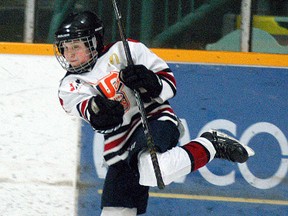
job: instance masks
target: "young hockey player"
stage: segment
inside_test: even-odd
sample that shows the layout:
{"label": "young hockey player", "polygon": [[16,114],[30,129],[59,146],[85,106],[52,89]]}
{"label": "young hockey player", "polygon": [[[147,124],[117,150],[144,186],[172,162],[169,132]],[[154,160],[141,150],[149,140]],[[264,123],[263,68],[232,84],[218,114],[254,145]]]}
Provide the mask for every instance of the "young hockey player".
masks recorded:
{"label": "young hockey player", "polygon": [[183,146],[177,146],[180,134],[179,129],[180,122],[169,104],[168,100],[176,94],[176,83],[172,72],[167,64],[140,42],[129,40],[128,44],[130,48],[134,66],[128,66],[122,42],[120,41],[104,46],[103,41],[103,27],[102,22],[94,13],[86,11],[78,14],[70,14],[60,26],[55,35],[55,54],[58,61],[67,72],[59,87],[59,98],[62,106],[67,113],[81,118],[91,124],[95,131],[104,134],[104,159],[109,166],[104,185],[101,207],[103,216],[111,216],[118,215],[132,216],[145,213],[148,199],[148,191],[150,186],[157,186],[156,180],[142,125],[140,116],[133,90],[139,91],[144,104],[152,134],[157,151],[157,155],[161,172],[165,185],[204,166],[215,158],[225,159],[234,162],[243,163],[254,154],[253,150],[225,134],[218,131],[207,132]]}

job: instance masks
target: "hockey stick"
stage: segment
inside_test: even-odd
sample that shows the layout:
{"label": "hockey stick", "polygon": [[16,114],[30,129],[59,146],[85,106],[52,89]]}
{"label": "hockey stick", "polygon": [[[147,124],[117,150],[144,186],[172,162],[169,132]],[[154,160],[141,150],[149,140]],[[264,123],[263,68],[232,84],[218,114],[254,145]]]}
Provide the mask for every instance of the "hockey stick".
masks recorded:
{"label": "hockey stick", "polygon": [[[143,102],[141,99],[140,94],[137,90],[133,90],[136,98],[137,105],[139,109],[140,114],[145,136],[146,136],[148,149],[150,154],[155,174],[157,181],[157,185],[159,189],[164,189],[165,185],[162,178],[161,171],[159,166],[158,159],[156,153],[156,149],[154,143],[153,138],[150,131],[146,113]],[[127,40],[121,21],[121,15],[118,9],[117,3],[116,0],[112,0],[112,2],[116,18],[118,25],[119,30],[121,39],[123,43],[125,53],[128,65],[134,65],[132,58],[130,49]]]}

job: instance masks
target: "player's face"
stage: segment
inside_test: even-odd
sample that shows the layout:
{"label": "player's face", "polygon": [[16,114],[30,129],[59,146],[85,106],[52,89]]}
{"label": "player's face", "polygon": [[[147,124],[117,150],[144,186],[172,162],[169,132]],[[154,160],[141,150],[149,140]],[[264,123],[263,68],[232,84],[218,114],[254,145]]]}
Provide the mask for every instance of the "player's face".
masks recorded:
{"label": "player's face", "polygon": [[83,41],[73,41],[69,42],[64,42],[63,44],[64,52],[64,56],[71,66],[76,67],[80,66],[80,65],[84,64],[90,60],[90,58],[91,58],[89,49],[85,45]]}

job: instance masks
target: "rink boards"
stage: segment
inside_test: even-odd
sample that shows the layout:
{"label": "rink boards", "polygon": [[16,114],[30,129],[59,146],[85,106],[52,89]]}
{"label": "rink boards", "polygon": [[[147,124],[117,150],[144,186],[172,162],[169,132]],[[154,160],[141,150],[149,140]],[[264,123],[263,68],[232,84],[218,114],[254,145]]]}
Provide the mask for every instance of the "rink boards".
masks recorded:
{"label": "rink boards", "polygon": [[[176,112],[186,125],[187,132],[179,144],[182,144],[201,133],[206,128],[221,128],[250,146],[256,151],[256,155],[247,162],[241,166],[221,161],[214,161],[205,168],[177,181],[163,190],[151,189],[147,215],[157,216],[184,215],[288,215],[287,170],[288,151],[287,142],[287,105],[288,55],[283,55],[248,53],[215,52],[156,49],[155,52],[167,61],[173,70],[178,82],[178,94],[171,102]],[[79,191],[75,204],[78,208],[77,215],[82,216],[100,215],[100,203],[103,181],[106,170],[102,165],[101,149],[102,137],[94,134],[88,125],[83,123],[81,134],[81,144],[78,168],[79,174],[77,186]],[[0,43],[0,53],[5,54],[53,55],[53,50],[51,44]],[[42,64],[51,67],[53,72],[59,72],[57,62],[43,61]],[[39,198],[41,204],[51,206],[51,214],[56,214],[61,206],[57,201],[58,207],[54,209],[48,201],[43,204],[43,199]],[[54,170],[52,174],[53,178],[60,173]],[[72,148],[77,143],[71,142],[70,154]],[[38,184],[36,190],[42,194]],[[39,77],[41,72],[36,67]],[[20,183],[27,187],[26,182]],[[61,193],[61,187],[56,192]],[[6,67],[2,64],[4,72]],[[54,197],[52,193],[48,197]],[[14,205],[17,200],[13,200]]]}
{"label": "rink boards", "polygon": [[[170,60],[169,65],[174,72],[177,82],[177,96],[171,100],[172,106],[185,125],[186,131],[184,137],[179,141],[180,146],[210,128],[222,129],[253,148],[257,154],[246,163],[240,165],[223,161],[215,160],[200,170],[166,187],[165,190],[151,189],[147,215],[163,215],[167,216],[184,215],[288,215],[288,180],[287,176],[288,168],[288,145],[287,141],[288,131],[287,117],[288,113],[288,83],[288,72],[286,67],[264,66],[253,66],[247,61],[247,65],[243,62],[235,64],[188,63],[186,60],[180,63]],[[83,122],[82,131],[79,175],[78,216],[100,215],[100,204],[103,181],[106,171],[101,157],[103,137],[95,134],[87,124]]]}

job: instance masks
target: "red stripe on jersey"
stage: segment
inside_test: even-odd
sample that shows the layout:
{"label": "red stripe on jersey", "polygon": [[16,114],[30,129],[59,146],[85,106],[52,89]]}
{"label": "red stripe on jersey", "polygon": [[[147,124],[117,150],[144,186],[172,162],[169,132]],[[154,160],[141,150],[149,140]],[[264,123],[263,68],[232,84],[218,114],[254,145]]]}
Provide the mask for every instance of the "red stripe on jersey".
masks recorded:
{"label": "red stripe on jersey", "polygon": [[104,152],[113,148],[117,146],[123,141],[125,140],[128,135],[128,133],[123,136],[111,142],[104,145]]}
{"label": "red stripe on jersey", "polygon": [[173,75],[169,74],[169,72],[165,72],[162,71],[158,72],[156,74],[164,77],[173,83],[174,86],[176,86],[176,80]]}
{"label": "red stripe on jersey", "polygon": [[59,97],[59,100],[62,107],[64,103],[63,104],[63,99]]}
{"label": "red stripe on jersey", "polygon": [[[121,152],[121,154],[125,151],[127,147],[126,143],[127,141],[138,127],[139,126],[141,125],[141,120],[139,114],[140,113],[138,113],[133,116],[130,117],[131,121],[133,118],[133,121],[129,125],[124,125],[119,129],[119,133],[115,132],[112,136],[106,137],[104,143],[104,157],[110,159],[106,162],[110,165],[116,162],[113,159],[117,156],[117,152]],[[159,115],[159,119],[171,120],[173,122],[177,121],[172,117],[175,116],[173,109],[167,104],[158,104],[156,107],[155,104],[150,107],[145,108],[150,110],[151,111],[147,112],[148,116],[147,117],[152,119],[156,117],[157,120]],[[125,131],[120,129],[124,127],[128,127]]]}
{"label": "red stripe on jersey", "polygon": [[[126,131],[124,135],[120,137],[119,138],[107,143],[105,143],[104,148],[104,152],[113,148],[114,148],[124,141],[127,137],[127,136],[131,134],[131,130],[132,132],[140,123],[140,119],[135,119],[128,131]],[[173,113],[174,113],[173,109],[171,107],[167,107],[167,108],[160,109],[155,112],[151,113],[151,111],[148,115],[148,117],[154,116],[160,113],[162,113],[166,111]]]}
{"label": "red stripe on jersey", "polygon": [[172,108],[170,107],[162,109],[155,111],[157,112],[149,113],[148,116],[152,116],[156,115],[160,113],[162,113],[166,111],[168,111],[174,114],[174,112]]}
{"label": "red stripe on jersey", "polygon": [[86,100],[82,102],[81,106],[81,110],[80,110],[83,117],[85,117],[87,120],[86,114],[85,116],[85,111],[87,106],[88,100]]}
{"label": "red stripe on jersey", "polygon": [[125,134],[117,139],[113,140],[112,142],[106,143],[105,142],[104,148],[104,152],[113,148],[117,146],[125,140],[132,130],[133,130],[139,125],[140,119],[136,119],[131,125],[130,129],[125,132]]}
{"label": "red stripe on jersey", "polygon": [[139,43],[139,41],[131,38],[126,39],[131,42],[134,42]]}
{"label": "red stripe on jersey", "polygon": [[204,147],[200,144],[192,141],[187,144],[183,146],[192,156],[194,161],[191,162],[194,163],[194,169],[191,171],[194,171],[206,165],[209,161],[209,157],[210,157],[205,147]]}

